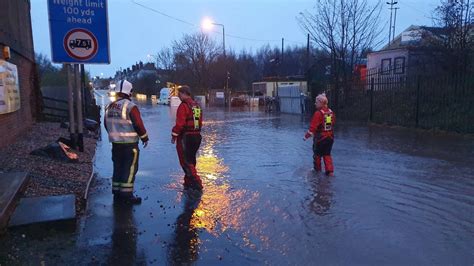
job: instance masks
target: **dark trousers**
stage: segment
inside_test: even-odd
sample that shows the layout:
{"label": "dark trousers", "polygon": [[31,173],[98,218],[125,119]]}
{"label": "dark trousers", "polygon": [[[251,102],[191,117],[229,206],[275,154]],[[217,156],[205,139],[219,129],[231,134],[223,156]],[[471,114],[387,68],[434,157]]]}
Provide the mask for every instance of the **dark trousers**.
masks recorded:
{"label": "dark trousers", "polygon": [[334,142],[334,139],[328,137],[321,140],[314,139],[313,145],[313,149],[314,169],[317,171],[322,171],[321,158],[324,160],[325,169],[325,172],[329,174],[334,172],[334,168],[332,159],[331,154],[332,147]]}
{"label": "dark trousers", "polygon": [[138,143],[123,144],[119,143],[113,143],[112,146],[113,175],[113,184],[112,189],[112,193],[120,196],[129,197],[133,195],[133,190],[134,186],[135,176],[138,170],[139,150]]}
{"label": "dark trousers", "polygon": [[185,133],[177,138],[176,146],[180,164],[185,174],[184,182],[185,186],[191,186],[195,183],[202,185],[201,179],[197,172],[196,167],[196,154],[200,146],[202,138],[200,134],[187,134]]}

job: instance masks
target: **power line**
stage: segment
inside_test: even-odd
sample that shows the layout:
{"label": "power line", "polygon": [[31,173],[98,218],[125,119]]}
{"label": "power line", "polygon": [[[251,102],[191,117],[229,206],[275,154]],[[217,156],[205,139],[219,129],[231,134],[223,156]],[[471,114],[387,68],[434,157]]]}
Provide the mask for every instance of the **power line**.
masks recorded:
{"label": "power line", "polygon": [[[182,23],[191,26],[195,28],[201,28],[195,24],[179,18],[173,16],[153,8],[142,4],[135,1],[136,0],[131,0],[131,2],[141,7],[166,17]],[[248,41],[263,42],[280,42],[280,40],[278,39],[264,39],[250,38],[237,35],[231,34],[226,33],[225,36],[227,37],[244,40]],[[303,42],[295,41],[288,41],[294,43],[303,44]],[[212,31],[213,33],[220,34],[220,32],[216,31]]]}
{"label": "power line", "polygon": [[423,14],[424,14],[425,18],[427,18],[431,19],[433,17],[431,13],[426,10],[424,10],[420,8],[414,6],[405,2],[400,1],[400,4],[410,9],[414,10]]}
{"label": "power line", "polygon": [[133,3],[144,8],[159,14],[161,15],[185,24],[195,27],[196,25],[192,23],[186,21],[176,17],[172,16],[160,11],[153,8],[147,6],[134,1],[135,0],[132,0],[132,4]]}

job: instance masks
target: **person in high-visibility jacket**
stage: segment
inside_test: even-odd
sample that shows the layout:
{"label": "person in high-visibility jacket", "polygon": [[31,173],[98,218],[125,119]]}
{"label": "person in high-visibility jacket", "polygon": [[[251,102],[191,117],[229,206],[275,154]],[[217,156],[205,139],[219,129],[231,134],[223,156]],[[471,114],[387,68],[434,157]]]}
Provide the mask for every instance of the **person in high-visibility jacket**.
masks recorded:
{"label": "person in high-visibility jacket", "polygon": [[333,111],[328,108],[328,100],[325,94],[321,94],[316,97],[315,105],[317,110],[315,112],[312,118],[309,130],[305,133],[304,140],[314,137],[313,148],[314,169],[317,171],[322,171],[321,158],[324,160],[325,170],[325,174],[332,176],[334,171],[333,161],[331,156],[331,152],[334,141],[334,135],[335,115]]}
{"label": "person in high-visibility jacket", "polygon": [[182,102],[177,110],[176,119],[176,123],[172,130],[172,138],[171,142],[176,145],[179,161],[185,173],[184,182],[184,187],[199,190],[203,188],[201,179],[196,170],[196,154],[200,146],[202,138],[201,136],[202,120],[202,110],[198,104],[193,99],[191,95],[191,89],[187,86],[183,86],[179,88],[178,96]]}
{"label": "person in high-visibility jacket", "polygon": [[133,195],[135,176],[138,170],[139,150],[138,144],[141,139],[144,148],[147,146],[149,139],[138,108],[130,99],[133,87],[131,83],[126,80],[122,80],[116,85],[115,90],[117,99],[108,105],[105,110],[104,124],[109,136],[109,140],[112,144],[112,157],[113,165],[112,192],[114,196],[114,200],[122,201],[133,204],[141,204],[141,198]]}

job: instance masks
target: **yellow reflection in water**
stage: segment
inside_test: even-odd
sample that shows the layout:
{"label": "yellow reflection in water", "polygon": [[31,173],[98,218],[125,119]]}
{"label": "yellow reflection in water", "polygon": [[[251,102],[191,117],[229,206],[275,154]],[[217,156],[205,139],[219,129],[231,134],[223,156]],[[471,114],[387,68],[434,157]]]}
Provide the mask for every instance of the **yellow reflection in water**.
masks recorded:
{"label": "yellow reflection in water", "polygon": [[202,228],[214,235],[218,235],[228,229],[232,229],[237,230],[241,229],[246,212],[254,203],[258,197],[258,192],[249,192],[243,189],[232,189],[229,183],[228,177],[226,174],[230,169],[225,165],[222,159],[218,158],[214,151],[214,147],[216,143],[217,134],[211,134],[205,136],[206,140],[200,156],[197,159],[197,163],[198,171],[204,183],[204,191],[199,204],[194,212],[190,222],[191,228]]}

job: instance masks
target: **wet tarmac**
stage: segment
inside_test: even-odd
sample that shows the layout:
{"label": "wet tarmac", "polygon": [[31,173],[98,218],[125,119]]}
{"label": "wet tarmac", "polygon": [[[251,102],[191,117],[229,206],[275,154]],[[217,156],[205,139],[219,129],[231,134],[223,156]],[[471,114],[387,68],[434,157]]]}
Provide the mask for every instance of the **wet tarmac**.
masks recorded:
{"label": "wet tarmac", "polygon": [[128,207],[113,204],[109,177],[112,173],[111,148],[103,131],[103,141],[98,144],[95,166],[99,185],[91,195],[88,212],[81,221],[76,233],[10,231],[0,245],[0,264],[92,264],[131,265],[162,264],[289,265],[473,265],[474,259],[474,139],[469,137],[438,135],[420,131],[348,124],[338,124],[333,152],[336,172],[333,178],[312,171],[311,143],[301,140],[309,122],[297,116],[269,114],[247,109],[227,111],[216,109],[204,109],[205,126],[198,161],[198,169],[204,181],[204,194],[183,192],[182,177],[174,146],[170,144],[170,130],[173,124],[173,111],[170,107],[141,103],[141,111],[151,139],[149,146],[141,151],[135,191],[145,200],[140,206]]}

